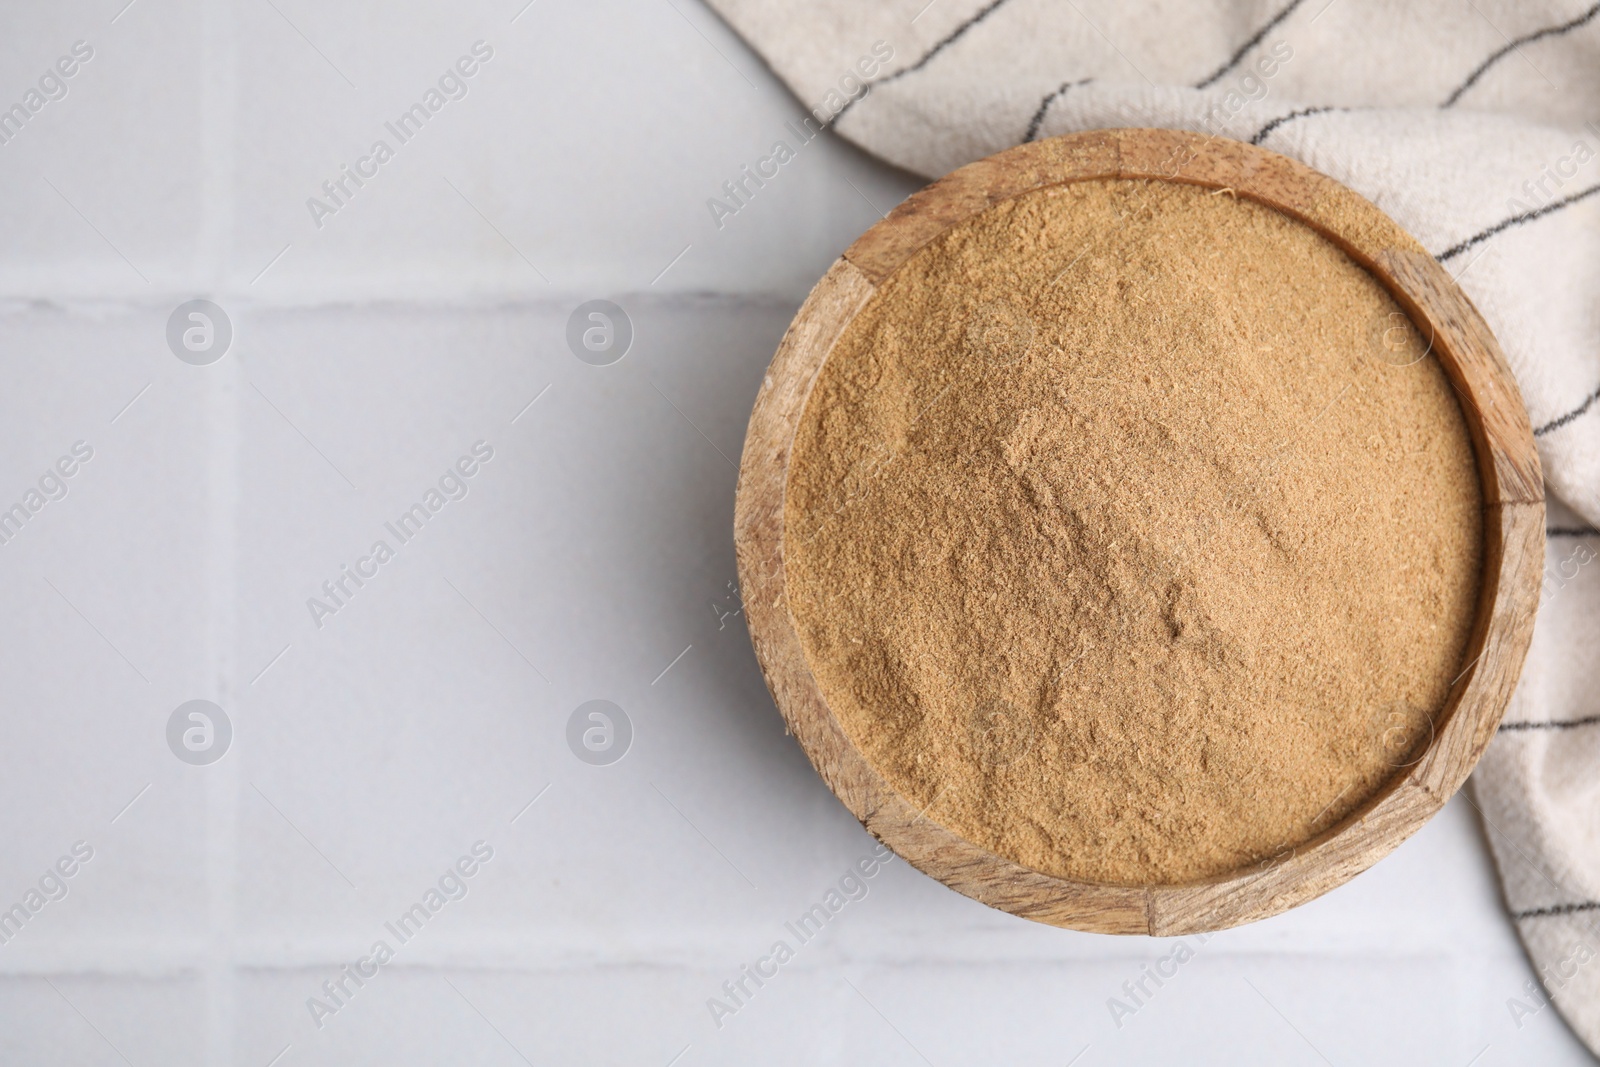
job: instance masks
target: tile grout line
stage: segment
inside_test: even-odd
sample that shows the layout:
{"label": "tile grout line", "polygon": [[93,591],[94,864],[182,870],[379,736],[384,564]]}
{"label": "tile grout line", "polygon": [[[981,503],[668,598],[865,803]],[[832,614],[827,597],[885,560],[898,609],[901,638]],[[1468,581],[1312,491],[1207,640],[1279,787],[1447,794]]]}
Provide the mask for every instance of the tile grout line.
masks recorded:
{"label": "tile grout line", "polygon": [[[218,701],[233,719],[235,747],[247,737],[237,703],[237,590],[240,430],[242,368],[237,355],[241,338],[235,334],[235,349],[207,374],[207,439],[211,447],[208,584],[207,658]],[[204,970],[204,1030],[205,1064],[232,1064],[236,1049],[239,989],[235,939],[242,775],[240,753],[230,752],[217,762],[199,769],[205,776],[205,850],[207,925],[210,935]],[[213,292],[191,294],[217,296],[227,291],[235,214],[233,134],[238,110],[237,79],[238,42],[233,7],[227,0],[206,0],[204,7],[204,78],[201,107],[204,176],[195,273]]]}
{"label": "tile grout line", "polygon": [[208,583],[209,587],[207,658],[217,701],[232,718],[234,748],[216,762],[196,769],[205,776],[207,905],[210,937],[206,968],[206,1064],[232,1064],[238,1017],[238,961],[234,950],[240,832],[241,790],[245,788],[240,751],[249,738],[248,718],[238,703],[245,690],[238,677],[238,518],[240,503],[240,412],[244,401],[239,364],[224,361],[208,379],[207,404],[210,414],[207,436],[211,450]]}
{"label": "tile grout line", "polygon": [[229,280],[226,273],[230,253],[234,219],[233,158],[232,147],[237,108],[237,86],[234,68],[238,59],[232,8],[221,0],[207,0],[204,6],[205,43],[204,76],[201,105],[201,135],[203,139],[203,180],[197,242],[197,276],[208,280],[214,292],[209,295],[222,292]]}

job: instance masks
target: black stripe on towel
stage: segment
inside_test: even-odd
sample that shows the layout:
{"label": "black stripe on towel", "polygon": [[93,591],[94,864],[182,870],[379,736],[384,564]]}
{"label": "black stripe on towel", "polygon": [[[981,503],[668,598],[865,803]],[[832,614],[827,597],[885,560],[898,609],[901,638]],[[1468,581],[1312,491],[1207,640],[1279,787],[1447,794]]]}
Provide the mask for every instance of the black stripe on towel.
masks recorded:
{"label": "black stripe on towel", "polygon": [[868,83],[862,93],[848,101],[829,120],[830,125],[836,124],[853,106],[866,98],[875,86],[891,82],[921,69],[944,49],[955,42],[969,30],[1005,4],[1009,0],[993,0],[937,43],[913,64],[873,82]]}
{"label": "black stripe on towel", "polygon": [[1333,106],[1321,106],[1297,110],[1268,122],[1250,140],[1251,145],[1260,145],[1266,137],[1283,125],[1300,118],[1318,114],[1338,111],[1342,112],[1352,110],[1348,108]]}
{"label": "black stripe on towel", "polygon": [[1600,185],[1596,185],[1536,209],[1503,220],[1437,255],[1437,259],[1443,262],[1510,228],[1533,221],[1563,209],[1600,192]]}
{"label": "black stripe on towel", "polygon": [[1551,527],[1546,530],[1547,537],[1580,537],[1600,536],[1600,530],[1593,527]]}
{"label": "black stripe on towel", "polygon": [[1196,84],[1195,88],[1204,89],[1209,87],[1220,79],[1241,62],[1246,55],[1261,42],[1264,37],[1298,8],[1305,0],[1292,0],[1282,10],[1265,24],[1247,41],[1219,68],[1210,76]]}
{"label": "black stripe on towel", "polygon": [[1588,911],[1600,909],[1600,902],[1592,901],[1564,904],[1551,907],[1531,909],[1514,913],[1513,918],[1517,920],[1522,920],[1531,918],[1566,915],[1577,912]]}
{"label": "black stripe on towel", "polygon": [[1580,719],[1561,721],[1543,721],[1508,723],[1502,723],[1498,728],[1500,732],[1550,729],[1559,730],[1569,729],[1592,725],[1600,722],[1600,716],[1589,716]]}
{"label": "black stripe on towel", "polygon": [[1568,22],[1536,31],[1513,40],[1487,58],[1468,77],[1444,102],[1440,107],[1449,108],[1485,74],[1492,66],[1521,46],[1547,37],[1561,35],[1583,26],[1600,14],[1600,3],[1597,3],[1580,16]]}
{"label": "black stripe on towel", "polygon": [[1568,412],[1533,430],[1533,435],[1539,437],[1562,427],[1580,417],[1588,411],[1600,397],[1599,387],[1575,408]]}
{"label": "black stripe on towel", "polygon": [[1085,78],[1077,81],[1062,83],[1060,87],[1044,97],[1031,120],[1023,143],[1031,142],[1036,139],[1043,121],[1049,109],[1055,101],[1065,94],[1068,90],[1091,82],[1094,78]]}

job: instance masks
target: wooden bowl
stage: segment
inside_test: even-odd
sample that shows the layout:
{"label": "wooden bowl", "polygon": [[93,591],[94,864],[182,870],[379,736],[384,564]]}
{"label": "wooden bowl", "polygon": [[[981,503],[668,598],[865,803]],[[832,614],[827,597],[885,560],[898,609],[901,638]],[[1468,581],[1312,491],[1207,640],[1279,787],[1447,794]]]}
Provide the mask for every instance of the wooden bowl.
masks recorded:
{"label": "wooden bowl", "polygon": [[[777,349],[753,408],[740,470],[734,522],[739,574],[753,644],[775,702],[824,781],[871,833],[919,869],[969,897],[1025,918],[1086,931],[1167,936],[1219,929],[1271,916],[1326,892],[1371,866],[1424,824],[1462,784],[1493,736],[1517,681],[1531,635],[1544,561],[1543,479],[1523,402],[1497,343],[1479,313],[1436,260],[1374,205],[1326,176],[1283,156],[1247,144],[1176,131],[1131,129],[1097,131],[1026,144],[959,169],[909,198],[848,248],[813,289]],[[997,203],[1043,187],[1088,179],[1151,179],[1233,191],[1299,221],[1339,247],[1385,286],[1432,347],[1459,397],[1475,451],[1483,495],[1484,569],[1477,615],[1462,665],[1423,757],[1402,770],[1350,816],[1305,844],[1259,865],[1188,884],[1112,885],[1073,881],[1021,866],[969,841],[929,818],[889,784],[854,745],[828,706],[807,662],[785,589],[785,495],[791,452],[809,394],[832,347],[877,289],[930,240]]]}

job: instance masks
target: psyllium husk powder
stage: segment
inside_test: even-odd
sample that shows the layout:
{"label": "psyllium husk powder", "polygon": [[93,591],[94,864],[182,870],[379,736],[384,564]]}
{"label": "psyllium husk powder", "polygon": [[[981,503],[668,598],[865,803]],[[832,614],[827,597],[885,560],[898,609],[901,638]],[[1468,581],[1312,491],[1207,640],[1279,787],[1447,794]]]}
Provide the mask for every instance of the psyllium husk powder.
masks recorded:
{"label": "psyllium husk powder", "polygon": [[785,502],[786,592],[810,668],[835,716],[872,765],[928,818],[1007,859],[1056,876],[1103,884],[1173,884],[1226,873],[1281,854],[1333,827],[1421,754],[1458,672],[1477,606],[1483,550],[1480,488],[1464,415],[1437,359],[1383,287],[1333,244],[1275,210],[1224,192],[1171,183],[1103,180],[1048,187],[999,204],[939,237],[892,276],[854,319],[821,369],[794,444]]}

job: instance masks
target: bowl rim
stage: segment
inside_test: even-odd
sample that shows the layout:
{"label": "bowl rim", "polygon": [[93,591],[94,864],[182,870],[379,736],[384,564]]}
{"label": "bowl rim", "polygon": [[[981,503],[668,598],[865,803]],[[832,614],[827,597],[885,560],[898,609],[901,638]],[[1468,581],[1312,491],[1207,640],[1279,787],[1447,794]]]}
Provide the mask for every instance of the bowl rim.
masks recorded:
{"label": "bowl rim", "polygon": [[[740,588],[752,641],[771,695],[820,776],[869,832],[919,869],[966,896],[1024,918],[1083,931],[1171,936],[1221,929],[1275,915],[1341,885],[1392,851],[1437,812],[1464,781],[1494,735],[1514,688],[1530,643],[1544,560],[1544,495],[1541,469],[1523,400],[1492,332],[1451,276],[1421,245],[1371,202],[1312,168],[1269,150],[1224,138],[1164,129],[1109,129],[1026,143],[959,168],[911,196],[854,242],[816,284],[781,340],[754,404],[739,470],[734,526]],[[1436,719],[1433,737],[1424,754],[1348,816],[1302,845],[1246,868],[1183,884],[1113,885],[1076,881],[1028,868],[979,846],[927,817],[881,776],[836,720],[810,670],[788,602],[784,564],[784,504],[793,443],[818,374],[841,334],[881,285],[930,241],[998,203],[1046,187],[1107,178],[1167,181],[1225,191],[1275,209],[1334,243],[1382,283],[1432,344],[1468,422],[1483,495],[1483,581],[1461,671]]]}

